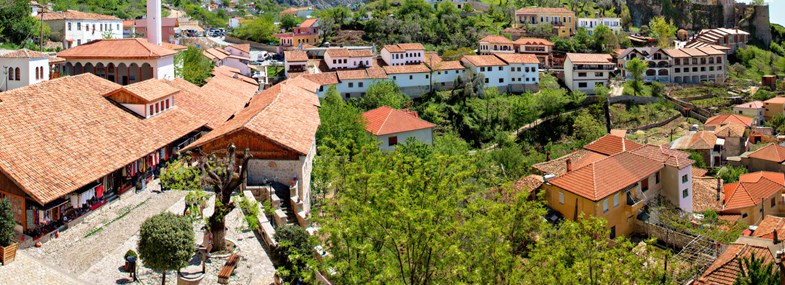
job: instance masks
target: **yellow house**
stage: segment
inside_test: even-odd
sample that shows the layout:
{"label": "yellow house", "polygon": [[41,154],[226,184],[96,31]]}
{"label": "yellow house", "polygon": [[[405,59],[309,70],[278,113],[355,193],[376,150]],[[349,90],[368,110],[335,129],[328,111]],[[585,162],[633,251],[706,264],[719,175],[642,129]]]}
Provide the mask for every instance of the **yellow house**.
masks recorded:
{"label": "yellow house", "polygon": [[619,151],[572,170],[572,160],[566,159],[566,173],[546,182],[543,186],[547,205],[561,213],[566,219],[577,220],[581,214],[607,219],[611,238],[618,236],[627,236],[634,231],[634,221],[648,202],[652,199],[661,195],[686,212],[692,212],[692,162],[688,153],[664,148],[660,146],[629,144],[630,148],[625,147],[626,138],[621,140],[622,148],[612,145],[608,135],[584,147],[586,149],[596,149],[601,146],[605,149],[615,149]]}
{"label": "yellow house", "polygon": [[767,215],[781,215],[785,210],[785,204],[782,199],[783,191],[785,187],[785,174],[776,172],[770,172],[762,171],[740,175],[739,182],[726,184],[723,188],[724,196],[722,214],[741,215],[740,220],[750,225],[754,225],[758,223]]}
{"label": "yellow house", "polygon": [[516,28],[523,27],[529,25],[535,25],[548,23],[552,26],[554,34],[562,38],[568,38],[575,34],[576,28],[576,19],[575,15],[571,10],[564,8],[545,8],[534,7],[530,8],[523,8],[516,10],[513,26]]}
{"label": "yellow house", "polygon": [[785,111],[785,97],[775,97],[768,100],[764,101],[764,117],[766,121],[770,121],[774,117],[779,114],[783,114]]}
{"label": "yellow house", "polygon": [[319,25],[318,18],[312,18],[304,21],[297,27],[295,27],[291,33],[287,33],[275,34],[274,36],[280,39],[280,47],[299,47],[307,45],[316,46],[320,44],[319,37],[320,39]]}

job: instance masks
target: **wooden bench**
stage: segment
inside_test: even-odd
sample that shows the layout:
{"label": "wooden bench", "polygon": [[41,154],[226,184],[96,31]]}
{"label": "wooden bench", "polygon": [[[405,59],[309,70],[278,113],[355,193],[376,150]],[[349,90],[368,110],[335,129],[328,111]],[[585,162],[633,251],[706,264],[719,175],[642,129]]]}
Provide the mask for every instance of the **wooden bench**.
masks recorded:
{"label": "wooden bench", "polygon": [[224,265],[221,269],[218,275],[218,283],[223,284],[228,284],[229,282],[228,280],[231,275],[236,267],[240,257],[236,252],[229,257]]}

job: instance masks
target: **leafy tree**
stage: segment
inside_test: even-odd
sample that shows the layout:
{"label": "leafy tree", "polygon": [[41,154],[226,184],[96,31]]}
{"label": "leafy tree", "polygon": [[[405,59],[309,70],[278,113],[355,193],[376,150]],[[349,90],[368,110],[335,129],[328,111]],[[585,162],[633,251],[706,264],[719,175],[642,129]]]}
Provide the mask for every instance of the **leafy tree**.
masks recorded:
{"label": "leafy tree", "polygon": [[576,32],[572,39],[572,40],[575,44],[577,50],[579,51],[583,51],[588,49],[594,45],[593,40],[593,39],[589,34],[587,29],[582,27],[576,31]]}
{"label": "leafy tree", "polygon": [[738,257],[737,259],[740,265],[740,271],[733,285],[775,285],[780,284],[780,279],[781,277],[773,262],[765,262],[764,257],[756,257],[754,252],[748,257]]}
{"label": "leafy tree", "polygon": [[776,96],[775,94],[767,90],[763,89],[758,89],[752,97],[754,100],[758,100],[763,101],[773,98]]}
{"label": "leafy tree", "polygon": [[404,107],[404,103],[409,99],[399,88],[395,82],[385,80],[370,85],[367,90],[365,96],[361,99],[359,104],[362,109],[369,110],[384,106],[388,106],[397,109],[401,109]]}
{"label": "leafy tree", "polygon": [[145,266],[162,272],[162,284],[166,284],[165,279],[167,270],[178,270],[188,265],[188,261],[192,257],[196,250],[194,241],[195,237],[192,224],[188,220],[181,216],[176,215],[170,212],[164,212],[148,218],[142,225],[139,233],[138,249],[139,255]]}
{"label": "leafy tree", "polygon": [[0,199],[0,246],[4,247],[9,245],[14,242],[16,235],[15,229],[16,223],[10,201],[7,199]]}
{"label": "leafy tree", "polygon": [[610,53],[614,50],[619,49],[620,47],[619,41],[615,34],[611,29],[604,25],[600,25],[595,28],[593,36],[594,50],[604,53]]}
{"label": "leafy tree", "polygon": [[201,50],[194,46],[190,46],[185,51],[179,52],[176,56],[176,62],[183,62],[180,68],[176,63],[175,68],[176,77],[181,77],[187,81],[199,86],[206,84],[206,79],[210,77],[214,66],[210,60],[203,56]]}
{"label": "leafy tree", "polygon": [[632,22],[632,20],[629,8],[626,3],[623,3],[622,6],[620,18],[621,18],[621,24],[624,29],[628,31],[631,26]]}
{"label": "leafy tree", "polygon": [[301,21],[302,23],[302,19],[290,14],[285,14],[287,15],[282,16],[280,20],[280,25],[281,29],[284,29],[288,31],[293,29],[293,28],[298,26]]}
{"label": "leafy tree", "polygon": [[662,48],[666,48],[670,47],[672,43],[675,38],[677,27],[673,23],[673,21],[666,21],[665,18],[660,16],[661,17],[655,17],[650,20],[649,26],[654,35],[657,40],[658,47]]}
{"label": "leafy tree", "polygon": [[718,177],[722,178],[725,183],[731,183],[739,181],[739,176],[748,172],[747,168],[741,167],[737,167],[726,165],[720,169],[717,173]]}
{"label": "leafy tree", "polygon": [[701,153],[692,150],[688,150],[689,154],[690,154],[688,158],[696,162],[692,166],[698,168],[707,169],[708,168],[704,159]]}
{"label": "leafy tree", "polygon": [[277,269],[277,273],[286,279],[293,281],[300,280],[309,282],[313,275],[313,270],[316,266],[316,262],[312,257],[314,245],[305,229],[299,226],[293,225],[282,225],[276,229],[274,237],[276,241],[280,244],[274,251],[279,258],[285,259],[283,267]]}
{"label": "leafy tree", "polygon": [[187,190],[193,190],[200,189],[202,185],[201,184],[200,175],[199,171],[188,166],[186,161],[182,160],[177,160],[167,163],[167,166],[161,174],[160,179],[161,184],[164,189]]}
{"label": "leafy tree", "polygon": [[322,100],[321,107],[319,111],[321,124],[316,133],[316,141],[322,146],[327,146],[331,148],[337,147],[336,143],[346,140],[360,143],[369,142],[370,138],[365,129],[365,124],[362,115],[362,110],[351,104],[343,100],[336,90],[334,86],[330,86]]}
{"label": "leafy tree", "polygon": [[644,87],[643,88],[644,73],[648,67],[646,63],[642,61],[638,58],[634,58],[626,63],[626,71],[631,74],[632,79],[631,86],[634,92],[634,96],[638,96],[640,94]]}
{"label": "leafy tree", "polygon": [[594,117],[586,110],[582,110],[575,118],[573,125],[574,135],[579,140],[586,142],[590,142],[595,140],[601,137],[606,134],[606,130],[603,123],[599,121]]}
{"label": "leafy tree", "polygon": [[772,127],[776,133],[785,133],[785,115],[784,117],[782,113],[775,115],[772,119],[766,122],[766,125]]}
{"label": "leafy tree", "polygon": [[566,90],[562,89],[542,89],[538,94],[534,95],[535,101],[534,99],[535,104],[541,112],[545,115],[552,115],[561,113],[564,109],[566,105],[570,101],[566,94]]}
{"label": "leafy tree", "polygon": [[277,43],[278,39],[273,36],[277,31],[277,26],[273,23],[275,22],[272,16],[266,14],[255,18],[253,21],[243,23],[236,29],[232,31],[232,35],[238,38],[261,43]]}
{"label": "leafy tree", "polygon": [[604,17],[606,13],[605,12],[614,8],[614,1],[612,0],[596,0],[595,3],[597,9],[600,10],[600,15]]}
{"label": "leafy tree", "polygon": [[27,40],[38,36],[40,32],[39,21],[30,15],[31,11],[30,1],[22,0],[8,0],[0,3],[0,29],[3,33],[2,35],[11,42],[21,44]]}
{"label": "leafy tree", "polygon": [[663,95],[664,95],[665,87],[665,85],[657,81],[653,81],[651,84],[651,96],[655,97],[659,97]]}

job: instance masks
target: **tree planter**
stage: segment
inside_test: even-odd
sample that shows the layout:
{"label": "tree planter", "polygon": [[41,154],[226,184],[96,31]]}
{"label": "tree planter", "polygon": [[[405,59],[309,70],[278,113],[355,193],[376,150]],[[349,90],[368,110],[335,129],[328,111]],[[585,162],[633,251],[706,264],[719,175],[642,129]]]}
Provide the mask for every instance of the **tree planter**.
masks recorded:
{"label": "tree planter", "polygon": [[0,245],[0,261],[4,265],[6,265],[14,261],[18,247],[18,243],[14,243],[6,247],[1,247]]}

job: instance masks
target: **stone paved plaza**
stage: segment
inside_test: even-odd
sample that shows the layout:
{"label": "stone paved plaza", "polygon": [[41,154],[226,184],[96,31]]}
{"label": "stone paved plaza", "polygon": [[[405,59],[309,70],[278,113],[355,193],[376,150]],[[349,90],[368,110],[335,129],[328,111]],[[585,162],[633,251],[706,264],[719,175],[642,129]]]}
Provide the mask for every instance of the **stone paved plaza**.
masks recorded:
{"label": "stone paved plaza", "polygon": [[[124,253],[130,249],[136,250],[139,228],[145,219],[163,211],[170,211],[181,215],[184,207],[183,199],[187,192],[181,191],[154,192],[149,189],[147,191],[125,195],[118,201],[101,208],[87,216],[84,222],[61,233],[59,238],[51,240],[39,248],[30,248],[19,251],[17,260],[8,266],[0,266],[0,284],[128,284],[133,282],[127,273],[122,271]],[[237,243],[241,259],[230,280],[230,284],[271,284],[275,270],[271,260],[255,235],[244,224],[241,211],[237,208],[227,215],[227,238]],[[216,284],[218,272],[227,258],[213,257],[207,263],[207,275],[202,284]],[[139,271],[140,284],[161,284],[161,274],[140,266]],[[195,228],[196,238],[195,243],[201,243],[203,233],[200,229],[202,224],[196,223]],[[167,277],[167,284],[176,284],[175,272],[168,272]],[[212,207],[205,208],[205,216],[212,214]],[[159,189],[155,182],[150,188]],[[212,197],[208,205],[212,206]]]}

